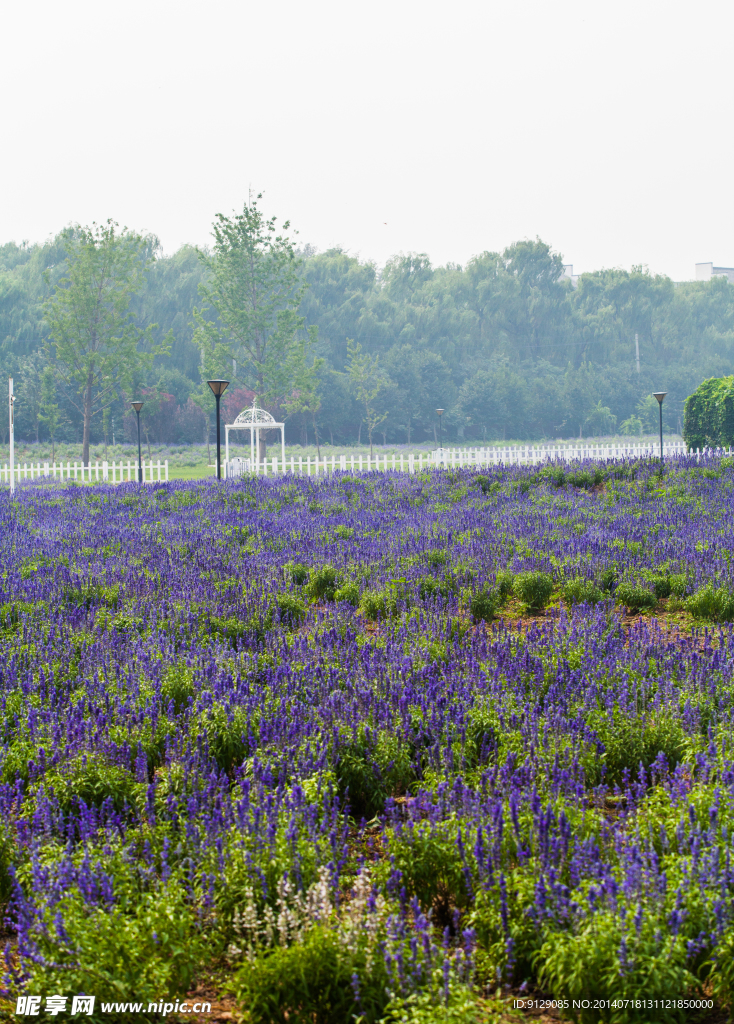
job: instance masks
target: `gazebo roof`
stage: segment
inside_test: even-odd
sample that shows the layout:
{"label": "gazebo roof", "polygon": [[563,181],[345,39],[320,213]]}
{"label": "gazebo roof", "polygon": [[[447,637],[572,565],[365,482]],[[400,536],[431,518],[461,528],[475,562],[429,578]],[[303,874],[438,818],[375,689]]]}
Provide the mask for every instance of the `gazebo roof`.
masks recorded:
{"label": "gazebo roof", "polygon": [[270,413],[259,407],[253,406],[240,412],[231,426],[267,426],[271,427],[276,426],[282,426],[282,424],[278,423]]}

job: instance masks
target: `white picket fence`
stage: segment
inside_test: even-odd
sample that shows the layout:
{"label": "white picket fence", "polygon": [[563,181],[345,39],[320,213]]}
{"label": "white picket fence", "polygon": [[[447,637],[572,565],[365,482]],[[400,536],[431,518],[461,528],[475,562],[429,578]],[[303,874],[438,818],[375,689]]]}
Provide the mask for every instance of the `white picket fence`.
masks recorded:
{"label": "white picket fence", "polygon": [[[490,446],[478,448],[442,448],[430,452],[353,455],[335,455],[320,457],[291,457],[284,460],[274,457],[251,465],[250,460],[235,458],[223,463],[223,476],[230,479],[250,474],[273,476],[285,473],[301,476],[317,476],[339,471],[346,472],[392,471],[414,473],[433,468],[486,467],[500,465],[533,465],[558,461],[568,463],[586,460],[601,461],[625,458],[658,458],[659,444],[644,442],[630,442],[621,444],[559,444],[500,446]],[[109,483],[135,482],[137,478],[137,462],[125,462],[65,463],[25,463],[15,465],[15,483],[43,479],[69,481]],[[169,479],[168,460],[142,461],[144,483],[165,482]],[[664,442],[664,455],[666,459],[687,454],[686,445],[682,441]],[[10,480],[9,466],[5,464],[0,470],[0,482],[8,484]],[[696,450],[697,457],[712,450]]]}
{"label": "white picket fence", "polygon": [[[653,443],[630,442],[623,444],[561,444],[506,446],[491,446],[479,448],[444,448],[429,452],[362,455],[337,455],[304,458],[291,456],[284,461],[275,457],[250,465],[250,459],[233,459],[224,464],[224,475],[228,478],[238,477],[251,473],[266,476],[275,476],[284,472],[300,476],[313,476],[340,471],[360,472],[371,471],[393,471],[415,473],[429,468],[448,467],[484,467],[500,465],[535,465],[550,461],[572,462],[585,460],[604,461],[623,458],[659,457],[660,447]],[[685,455],[688,450],[683,442],[664,442],[664,458]]]}
{"label": "white picket fence", "polygon": [[[97,461],[86,465],[80,462],[55,463],[17,463],[14,468],[14,479],[17,484],[26,481],[49,479],[64,481],[111,483],[137,482],[138,466],[136,461],[118,462]],[[150,483],[168,481],[168,460],[155,462],[142,460],[143,482]],[[7,463],[0,470],[0,481],[6,484],[10,484],[10,469]]]}

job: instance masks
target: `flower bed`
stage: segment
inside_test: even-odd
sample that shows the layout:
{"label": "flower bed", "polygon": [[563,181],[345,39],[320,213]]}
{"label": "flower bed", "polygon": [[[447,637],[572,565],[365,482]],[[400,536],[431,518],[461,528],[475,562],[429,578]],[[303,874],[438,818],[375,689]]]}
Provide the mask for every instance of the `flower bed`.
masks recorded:
{"label": "flower bed", "polygon": [[[729,460],[679,461],[661,477],[650,462],[548,469],[185,483],[107,488],[25,487],[0,502],[0,644],[0,901],[8,903],[7,991],[17,994],[84,993],[148,1003],[191,990],[209,964],[252,1021],[433,1020],[475,1020],[480,994],[522,987],[573,1004],[578,1020],[651,1020],[649,1008],[613,1002],[659,1000],[654,1020],[686,1020],[681,1001],[706,995],[728,1004],[734,979],[734,830],[732,518],[734,471]],[[501,999],[483,1003],[484,1020],[501,1013]]]}

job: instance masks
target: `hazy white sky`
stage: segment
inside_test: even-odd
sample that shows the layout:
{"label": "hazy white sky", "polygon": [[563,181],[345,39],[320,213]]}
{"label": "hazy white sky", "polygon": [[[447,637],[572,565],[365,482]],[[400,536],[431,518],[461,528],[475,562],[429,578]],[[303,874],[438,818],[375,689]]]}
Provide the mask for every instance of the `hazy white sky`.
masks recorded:
{"label": "hazy white sky", "polygon": [[337,244],[380,263],[396,252],[426,251],[437,265],[539,234],[574,265],[575,272],[642,263],[677,280],[691,278],[699,260],[734,266],[733,164],[731,47],[734,6],[725,0],[698,3],[662,0],[484,2],[420,0],[234,2],[230,0],[29,1],[5,6],[0,47],[3,116],[0,173],[0,241],[42,240],[68,223],[107,219],[157,233],[167,253],[186,242],[207,243],[213,214],[242,206],[250,187],[263,192],[265,209],[297,227],[300,239],[321,249]]}

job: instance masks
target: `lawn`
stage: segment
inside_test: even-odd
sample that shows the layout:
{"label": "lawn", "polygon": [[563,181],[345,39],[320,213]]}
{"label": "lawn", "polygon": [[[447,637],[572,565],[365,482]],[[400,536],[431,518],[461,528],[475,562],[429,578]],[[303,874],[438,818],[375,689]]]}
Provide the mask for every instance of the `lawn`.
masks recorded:
{"label": "lawn", "polygon": [[[712,459],[679,461],[661,476],[652,462],[500,470],[173,482],[149,487],[20,486],[14,501],[0,494],[0,899],[7,922],[5,989],[9,1012],[18,996],[95,995],[97,1020],[114,1019],[116,1001],[139,1001],[143,1007],[127,1020],[161,1020],[158,1002],[212,994],[216,1005],[252,1024],[510,1021],[513,998],[555,999],[567,1017],[586,1022],[724,1020],[734,984],[734,751],[733,462]],[[687,1000],[713,1006],[693,1017]]]}

